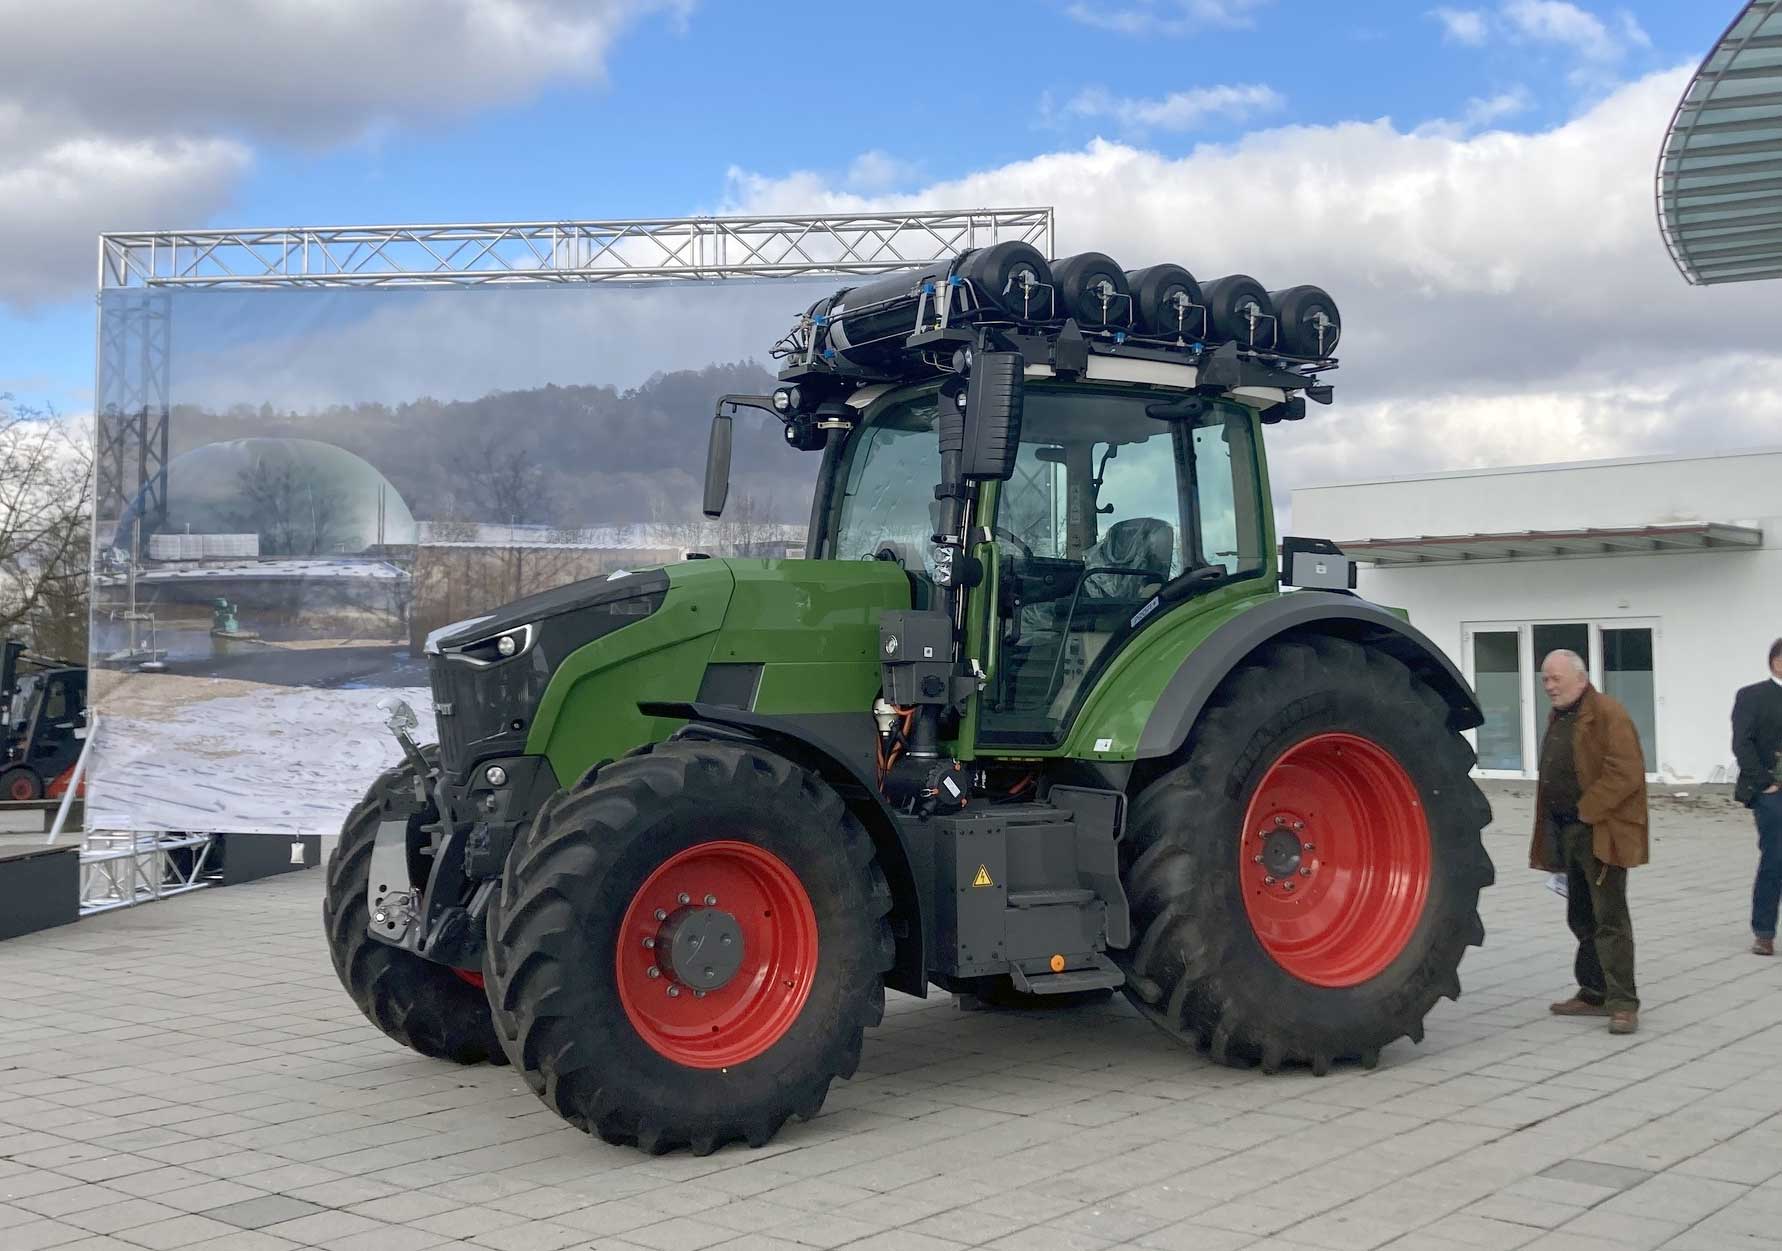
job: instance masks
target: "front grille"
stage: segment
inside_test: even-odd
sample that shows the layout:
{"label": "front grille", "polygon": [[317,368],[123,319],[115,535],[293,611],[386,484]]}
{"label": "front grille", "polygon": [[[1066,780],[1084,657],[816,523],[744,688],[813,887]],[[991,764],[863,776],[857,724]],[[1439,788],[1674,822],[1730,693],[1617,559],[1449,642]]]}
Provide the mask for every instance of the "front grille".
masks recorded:
{"label": "front grille", "polygon": [[449,773],[457,773],[468,765],[468,749],[476,737],[465,714],[471,709],[475,694],[473,685],[474,671],[463,665],[449,663],[441,655],[430,656],[429,674],[442,767]]}

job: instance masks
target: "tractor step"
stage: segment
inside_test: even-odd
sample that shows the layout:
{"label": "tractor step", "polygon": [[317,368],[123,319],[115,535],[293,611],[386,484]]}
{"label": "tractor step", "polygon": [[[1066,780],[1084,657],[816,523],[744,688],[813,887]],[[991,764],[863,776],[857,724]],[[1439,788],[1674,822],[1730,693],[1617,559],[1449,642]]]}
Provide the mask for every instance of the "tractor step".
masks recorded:
{"label": "tractor step", "polygon": [[1087,903],[1096,898],[1095,892],[1085,888],[1068,889],[1048,889],[1010,892],[1007,897],[1007,906],[1014,908],[1033,908],[1064,904],[1078,905]]}
{"label": "tractor step", "polygon": [[1093,966],[1066,970],[1058,973],[1027,974],[1018,965],[1011,969],[1011,979],[1015,988],[1022,993],[1034,995],[1056,995],[1119,987],[1124,984],[1125,975],[1105,954],[1094,953],[1090,956]]}

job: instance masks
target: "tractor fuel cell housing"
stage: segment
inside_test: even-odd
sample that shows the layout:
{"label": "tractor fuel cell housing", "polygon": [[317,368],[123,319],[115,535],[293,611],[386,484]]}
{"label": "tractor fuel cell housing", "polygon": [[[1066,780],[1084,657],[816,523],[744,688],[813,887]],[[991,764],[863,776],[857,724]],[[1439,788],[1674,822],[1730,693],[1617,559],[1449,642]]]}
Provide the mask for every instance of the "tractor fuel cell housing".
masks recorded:
{"label": "tractor fuel cell housing", "polygon": [[880,626],[880,655],[883,689],[888,701],[903,708],[923,704],[945,704],[951,699],[949,679],[954,671],[952,623],[946,613],[911,610],[884,612]]}

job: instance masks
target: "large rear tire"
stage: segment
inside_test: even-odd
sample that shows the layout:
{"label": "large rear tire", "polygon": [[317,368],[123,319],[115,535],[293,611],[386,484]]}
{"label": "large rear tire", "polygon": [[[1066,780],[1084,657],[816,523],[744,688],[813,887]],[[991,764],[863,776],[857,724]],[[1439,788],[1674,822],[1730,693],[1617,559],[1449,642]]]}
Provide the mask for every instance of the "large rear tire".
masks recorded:
{"label": "large rear tire", "polygon": [[549,803],[510,851],[499,897],[490,906],[485,978],[499,1032],[517,1070],[552,1111],[607,1141],[659,1153],[685,1146],[702,1155],[736,1139],[763,1146],[790,1116],[815,1117],[833,1080],[856,1072],[865,1028],[879,1024],[894,947],[887,919],[892,899],[865,829],[821,778],[763,750],[709,742],[675,741],[603,768],[589,785]]}
{"label": "large rear tire", "polygon": [[[506,1061],[493,1028],[488,1000],[474,978],[378,941],[369,934],[368,887],[372,853],[378,829],[381,796],[394,788],[413,788],[414,768],[406,764],[384,773],[347,817],[327,869],[323,916],[332,962],[345,989],[367,1018],[390,1038],[424,1055],[469,1064]],[[411,819],[411,828],[438,818],[431,807]]]}
{"label": "large rear tire", "polygon": [[1459,996],[1458,967],[1466,947],[1484,941],[1476,901],[1495,874],[1480,837],[1491,808],[1469,774],[1475,757],[1465,739],[1448,727],[1445,701],[1397,659],[1350,641],[1317,636],[1269,646],[1229,676],[1194,729],[1179,764],[1147,785],[1134,804],[1122,853],[1137,940],[1128,953],[1128,998],[1154,1023],[1226,1064],[1273,1069],[1299,1062],[1322,1074],[1338,1058],[1374,1065],[1381,1048],[1404,1036],[1420,1042],[1424,1018],[1439,998]]}

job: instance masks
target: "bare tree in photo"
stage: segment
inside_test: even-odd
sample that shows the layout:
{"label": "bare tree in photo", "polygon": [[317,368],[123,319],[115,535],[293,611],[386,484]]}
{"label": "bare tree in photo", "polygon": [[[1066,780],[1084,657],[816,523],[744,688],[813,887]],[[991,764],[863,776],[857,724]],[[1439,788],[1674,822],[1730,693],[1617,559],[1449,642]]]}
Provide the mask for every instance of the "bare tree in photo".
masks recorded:
{"label": "bare tree in photo", "polygon": [[20,638],[41,654],[82,660],[87,651],[92,453],[87,435],[50,408],[38,409],[17,403],[10,395],[0,393],[0,637]]}
{"label": "bare tree in photo", "polygon": [[340,529],[347,500],[344,491],[313,467],[292,461],[264,458],[239,473],[240,524],[259,535],[261,554],[317,557],[334,551],[343,537]]}
{"label": "bare tree in photo", "polygon": [[742,557],[763,557],[775,553],[774,541],[779,537],[781,526],[774,521],[775,509],[774,500],[760,501],[750,493],[730,503],[721,519],[716,522],[714,542],[727,554]]}
{"label": "bare tree in photo", "polygon": [[465,445],[450,462],[459,511],[478,520],[511,525],[539,525],[554,521],[553,495],[545,465],[532,447],[491,430]]}

